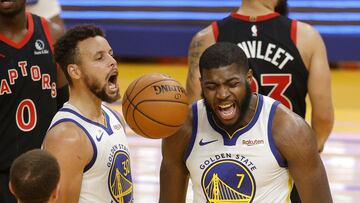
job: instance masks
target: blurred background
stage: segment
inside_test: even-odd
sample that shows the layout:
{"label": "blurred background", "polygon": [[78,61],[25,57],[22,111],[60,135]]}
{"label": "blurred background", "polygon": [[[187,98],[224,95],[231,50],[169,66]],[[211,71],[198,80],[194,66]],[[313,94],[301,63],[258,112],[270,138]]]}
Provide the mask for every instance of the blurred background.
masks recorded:
{"label": "blurred background", "polygon": [[[104,29],[118,61],[120,73],[119,77],[121,92],[124,93],[128,84],[136,78],[148,72],[161,72],[166,73],[177,79],[184,85],[187,72],[187,50],[192,37],[195,33],[212,22],[223,18],[240,6],[240,0],[96,0],[59,0],[62,8],[61,16],[67,28],[78,24],[93,23]],[[360,0],[287,0],[290,8],[289,17],[311,24],[320,32],[325,42],[332,73],[332,87],[335,110],[335,126],[322,155],[328,175],[333,196],[335,202],[360,202],[360,95]],[[160,140],[151,140],[130,135],[129,139],[131,150],[135,189],[135,201],[149,203],[158,201],[159,167],[161,159],[160,146]],[[121,111],[121,102],[113,104],[115,108]],[[189,189],[188,199],[190,203],[192,190]]]}

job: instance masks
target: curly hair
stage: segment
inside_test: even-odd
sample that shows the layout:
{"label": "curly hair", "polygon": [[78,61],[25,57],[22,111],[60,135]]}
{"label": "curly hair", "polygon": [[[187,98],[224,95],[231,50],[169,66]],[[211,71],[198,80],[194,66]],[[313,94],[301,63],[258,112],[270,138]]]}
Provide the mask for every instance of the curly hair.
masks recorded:
{"label": "curly hair", "polygon": [[245,71],[245,73],[249,70],[249,66],[247,58],[245,54],[242,49],[235,44],[228,42],[218,42],[211,46],[206,49],[201,56],[199,60],[200,75],[202,76],[203,70],[204,69],[215,69],[230,65],[234,63],[243,71]]}
{"label": "curly hair", "polygon": [[55,61],[59,64],[67,79],[70,85],[72,85],[71,77],[69,75],[67,71],[67,66],[70,64],[76,64],[77,60],[77,47],[78,43],[89,38],[98,36],[105,37],[104,32],[100,28],[93,25],[79,25],[81,26],[76,26],[70,29],[55,43],[54,47],[54,51]]}

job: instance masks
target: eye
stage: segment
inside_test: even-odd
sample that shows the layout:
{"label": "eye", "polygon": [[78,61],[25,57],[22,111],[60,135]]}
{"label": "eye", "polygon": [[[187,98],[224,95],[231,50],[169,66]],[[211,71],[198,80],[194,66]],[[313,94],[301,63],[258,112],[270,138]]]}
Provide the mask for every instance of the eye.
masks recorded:
{"label": "eye", "polygon": [[229,86],[232,88],[240,86],[240,82],[236,81],[232,82],[231,83],[230,81]]}
{"label": "eye", "polygon": [[101,54],[99,54],[95,56],[95,60],[102,60],[103,59],[103,55]]}
{"label": "eye", "polygon": [[204,86],[206,89],[211,91],[216,89],[216,85],[214,84],[207,84]]}

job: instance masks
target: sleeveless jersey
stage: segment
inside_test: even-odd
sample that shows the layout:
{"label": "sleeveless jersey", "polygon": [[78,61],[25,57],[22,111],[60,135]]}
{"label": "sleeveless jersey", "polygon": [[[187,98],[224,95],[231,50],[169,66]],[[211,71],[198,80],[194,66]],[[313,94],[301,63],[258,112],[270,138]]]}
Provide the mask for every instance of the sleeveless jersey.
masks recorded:
{"label": "sleeveless jersey", "polygon": [[46,20],[35,15],[27,13],[27,20],[28,32],[20,42],[16,43],[0,33],[0,104],[1,108],[0,121],[0,171],[8,171],[13,160],[22,153],[31,149],[40,147],[44,136],[57,109],[56,100],[56,65],[53,57],[52,42]]}
{"label": "sleeveless jersey", "polygon": [[62,122],[72,122],[84,131],[91,143],[94,151],[93,157],[89,164],[85,167],[81,188],[79,203],[114,203],[118,202],[127,203],[133,202],[133,186],[131,172],[129,150],[124,128],[118,115],[109,108],[102,104],[102,110],[105,116],[107,126],[102,125],[92,121],[83,116],[76,108],[68,103],[65,103],[63,108],[60,109],[52,121],[50,129]]}
{"label": "sleeveless jersey", "polygon": [[230,135],[217,125],[213,119],[211,113],[207,113],[203,100],[200,100],[192,105],[193,115],[193,124],[192,135],[187,153],[185,157],[186,161],[186,165],[190,173],[191,180],[193,184],[194,198],[194,202],[266,202],[290,202],[290,193],[292,188],[293,182],[286,167],[287,165],[280,155],[274,143],[272,136],[272,122],[276,108],[279,102],[265,96],[259,94],[256,112],[249,124]]}
{"label": "sleeveless jersey", "polygon": [[222,20],[212,23],[212,26],[216,41],[221,42],[225,41],[234,43],[241,47],[247,56],[250,68],[253,70],[254,79],[252,84],[252,90],[261,94],[269,96],[279,101],[299,115],[304,118],[306,110],[305,98],[307,93],[308,72],[303,62],[299,52],[296,46],[296,35],[297,21],[289,19],[276,13],[255,17],[244,16],[233,12],[230,16]]}

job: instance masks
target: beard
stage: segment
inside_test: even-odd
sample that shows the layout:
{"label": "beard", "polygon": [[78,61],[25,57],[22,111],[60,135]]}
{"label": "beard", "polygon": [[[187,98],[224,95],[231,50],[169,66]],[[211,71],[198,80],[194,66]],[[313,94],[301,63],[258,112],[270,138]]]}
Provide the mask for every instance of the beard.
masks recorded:
{"label": "beard", "polygon": [[20,5],[22,6],[17,7],[12,10],[1,10],[0,8],[0,15],[4,17],[10,18],[15,16],[19,14],[20,13],[25,11],[25,1]]}
{"label": "beard", "polygon": [[289,11],[288,7],[287,0],[278,0],[278,2],[276,6],[275,7],[275,12],[276,12],[284,16],[287,16]]}
{"label": "beard", "polygon": [[[242,102],[240,102],[236,105],[240,106],[240,115],[238,119],[234,124],[234,125],[238,125],[244,119],[249,108],[252,94],[251,88],[249,83],[246,82],[245,87],[245,96]],[[204,101],[205,107],[207,112],[209,112],[217,121],[217,119],[216,115],[214,111],[210,106],[207,99],[204,96],[203,92],[202,91],[201,95]],[[221,124],[221,122],[219,123],[218,121],[218,124]]]}
{"label": "beard", "polygon": [[106,103],[111,103],[116,101],[120,98],[120,94],[118,92],[115,96],[111,96],[106,93],[106,85],[105,85],[101,87],[100,83],[96,81],[92,80],[86,75],[85,76],[85,83],[89,90],[98,98],[103,101],[108,102]]}

